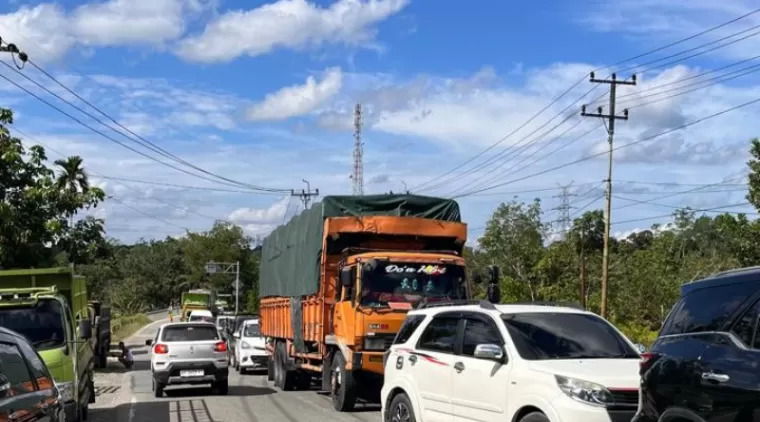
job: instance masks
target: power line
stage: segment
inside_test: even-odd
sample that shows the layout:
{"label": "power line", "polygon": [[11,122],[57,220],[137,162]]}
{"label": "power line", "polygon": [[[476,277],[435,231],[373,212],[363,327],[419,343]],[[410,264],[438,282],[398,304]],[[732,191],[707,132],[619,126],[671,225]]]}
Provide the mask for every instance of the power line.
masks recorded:
{"label": "power line", "polygon": [[[260,187],[226,178],[207,171],[175,156],[167,152],[154,144],[147,141],[143,142],[139,142],[113,127],[107,124],[97,117],[78,106],[70,102],[33,79],[23,73],[16,70],[6,63],[1,61],[0,63],[14,71],[41,89],[68,105],[129,140],[171,159],[194,169],[200,172],[225,181],[222,182],[190,172],[181,168],[156,158],[148,154],[131,147],[124,143],[115,139],[92,127],[27,89],[4,75],[0,74],[1,77],[15,86],[64,115],[90,130],[117,144],[153,161],[189,175],[197,177],[217,183],[220,183],[232,186],[244,187],[253,190],[259,190],[269,192],[286,192],[287,190]],[[70,90],[71,94],[81,98],[77,94]],[[117,122],[120,127],[122,125]]]}
{"label": "power line", "polygon": [[[97,174],[98,178],[129,183],[144,184],[157,186],[191,190],[197,190],[226,193],[236,193],[252,195],[273,195],[282,196],[284,193],[274,192],[259,192],[248,190],[240,190],[219,188],[187,185],[167,183],[143,180],[110,176],[106,176],[102,174]],[[15,131],[21,132],[17,129],[14,128]],[[46,149],[52,149],[46,146]]]}
{"label": "power line", "polygon": [[[662,136],[675,132],[702,122],[737,110],[760,102],[760,97],[752,100],[697,119],[659,133],[642,138],[613,148],[614,151],[632,146],[655,139]],[[460,198],[487,191],[542,175],[561,169],[607,154],[609,152],[605,151],[598,153],[592,154],[567,163],[537,172],[515,179],[476,189],[470,192],[456,196],[455,198]]]}
{"label": "power line", "polygon": [[[430,180],[412,188],[416,190],[458,170],[481,156],[507,139],[526,126],[568,94],[585,80],[585,76],[574,83],[543,108],[533,115],[524,123],[505,136],[501,138],[482,151],[455,167]],[[611,65],[598,68],[593,71],[597,72],[606,69],[610,69],[624,63],[632,61],[655,53],[683,43],[707,34],[734,23],[760,12],[760,8],[758,8],[735,18],[704,30],[692,35],[675,41],[660,47],[643,52],[617,62]]]}

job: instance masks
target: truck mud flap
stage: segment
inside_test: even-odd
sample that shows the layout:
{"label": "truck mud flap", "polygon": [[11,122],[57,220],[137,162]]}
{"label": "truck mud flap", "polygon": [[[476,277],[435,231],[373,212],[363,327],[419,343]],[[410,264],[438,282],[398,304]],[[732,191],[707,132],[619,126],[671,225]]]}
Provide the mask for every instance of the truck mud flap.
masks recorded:
{"label": "truck mud flap", "polygon": [[293,345],[297,353],[305,353],[307,352],[303,336],[302,301],[300,297],[291,297],[290,300],[291,317],[293,334]]}

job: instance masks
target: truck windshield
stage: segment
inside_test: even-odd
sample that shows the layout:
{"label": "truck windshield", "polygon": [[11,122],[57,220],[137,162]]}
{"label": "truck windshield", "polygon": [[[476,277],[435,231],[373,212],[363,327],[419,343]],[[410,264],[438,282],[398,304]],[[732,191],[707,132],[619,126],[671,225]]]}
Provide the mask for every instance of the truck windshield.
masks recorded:
{"label": "truck windshield", "polygon": [[361,305],[368,306],[386,306],[391,302],[401,302],[414,303],[426,298],[430,300],[441,300],[460,299],[462,283],[464,279],[464,268],[456,265],[447,265],[420,263],[394,263],[384,266],[379,266],[373,271],[367,271],[363,272],[362,286]]}
{"label": "truck windshield", "polygon": [[63,346],[65,342],[65,331],[63,323],[64,319],[62,314],[63,308],[57,300],[41,300],[34,306],[26,306],[0,307],[0,326],[17,332],[23,335],[39,350],[49,349]]}

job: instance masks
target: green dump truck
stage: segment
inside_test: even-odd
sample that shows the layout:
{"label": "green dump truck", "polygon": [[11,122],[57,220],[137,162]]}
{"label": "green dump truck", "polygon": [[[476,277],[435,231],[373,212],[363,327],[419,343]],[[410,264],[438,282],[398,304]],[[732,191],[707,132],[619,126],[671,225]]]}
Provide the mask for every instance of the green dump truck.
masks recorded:
{"label": "green dump truck", "polygon": [[194,310],[207,310],[212,311],[216,309],[215,304],[216,299],[213,291],[206,289],[193,289],[182,293],[181,304],[182,311],[181,318],[182,321],[186,321],[190,313]]}
{"label": "green dump truck", "polygon": [[73,275],[71,268],[0,270],[0,325],[23,335],[34,345],[53,376],[65,404],[67,422],[87,420],[89,404],[95,402],[93,371],[95,361],[93,327],[88,305],[85,278]]}

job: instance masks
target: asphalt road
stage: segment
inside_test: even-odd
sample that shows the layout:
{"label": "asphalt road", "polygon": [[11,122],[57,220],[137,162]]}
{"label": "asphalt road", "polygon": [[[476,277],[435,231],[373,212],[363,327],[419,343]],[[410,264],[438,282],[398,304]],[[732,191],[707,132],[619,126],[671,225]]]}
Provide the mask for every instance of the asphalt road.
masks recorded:
{"label": "asphalt road", "polygon": [[[127,372],[115,361],[109,362],[109,367],[96,374],[96,392],[97,402],[91,407],[89,422],[284,422],[365,421],[380,422],[379,406],[375,404],[358,405],[353,413],[340,413],[333,410],[329,397],[314,391],[283,392],[275,389],[267,380],[265,374],[252,374],[240,375],[231,368],[229,394],[225,396],[214,395],[208,387],[168,387],[164,398],[153,397],[149,358],[149,348],[144,346],[145,340],[154,337],[159,326],[168,320],[161,319],[144,328],[126,342],[135,356],[135,366]],[[164,317],[159,314],[156,319]]]}

